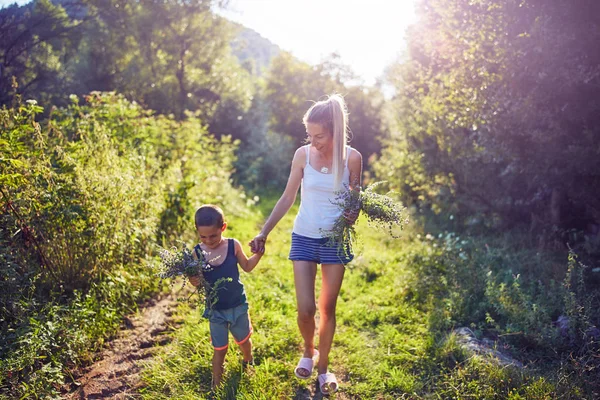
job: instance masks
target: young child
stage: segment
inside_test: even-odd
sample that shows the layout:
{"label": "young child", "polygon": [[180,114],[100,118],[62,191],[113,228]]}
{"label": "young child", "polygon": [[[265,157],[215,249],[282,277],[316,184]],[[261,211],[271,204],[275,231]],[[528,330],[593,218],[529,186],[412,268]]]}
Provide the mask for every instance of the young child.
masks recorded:
{"label": "young child", "polygon": [[[248,312],[248,306],[245,290],[239,275],[238,264],[246,272],[251,272],[260,260],[264,252],[254,253],[249,259],[245,254],[238,240],[222,237],[227,226],[223,212],[219,207],[212,205],[203,205],[195,213],[195,225],[201,242],[194,247],[195,257],[203,255],[208,262],[201,270],[204,278],[211,288],[215,288],[216,283],[215,303],[207,305],[203,316],[209,320],[211,340],[214,350],[212,362],[212,389],[220,384],[223,371],[225,357],[228,347],[228,337],[230,332],[243,353],[243,365],[253,364],[252,347],[250,337],[253,331]],[[197,287],[201,282],[199,277],[189,277],[190,283]]]}

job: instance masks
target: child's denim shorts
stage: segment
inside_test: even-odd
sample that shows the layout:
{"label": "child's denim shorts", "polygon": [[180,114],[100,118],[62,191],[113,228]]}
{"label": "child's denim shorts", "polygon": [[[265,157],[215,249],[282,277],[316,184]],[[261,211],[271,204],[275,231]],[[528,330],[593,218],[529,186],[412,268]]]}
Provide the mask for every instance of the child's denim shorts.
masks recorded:
{"label": "child's denim shorts", "polygon": [[248,312],[248,304],[246,303],[236,307],[222,310],[211,310],[207,317],[210,323],[210,328],[211,342],[215,350],[227,349],[229,342],[229,331],[238,345],[245,343],[250,337],[253,331]]}
{"label": "child's denim shorts", "polygon": [[291,247],[289,255],[289,259],[293,261],[310,261],[319,264],[348,264],[354,257],[346,246],[346,249],[340,248],[336,245],[331,246],[327,246],[328,238],[309,238],[292,232]]}

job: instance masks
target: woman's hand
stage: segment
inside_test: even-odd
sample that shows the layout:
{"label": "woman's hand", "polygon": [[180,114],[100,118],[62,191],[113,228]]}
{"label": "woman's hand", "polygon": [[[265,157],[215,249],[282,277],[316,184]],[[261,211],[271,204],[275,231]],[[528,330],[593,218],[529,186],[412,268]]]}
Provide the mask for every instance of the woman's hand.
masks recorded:
{"label": "woman's hand", "polygon": [[201,280],[200,276],[196,275],[194,275],[188,277],[189,281],[192,285],[196,287],[200,285],[201,284]]}
{"label": "woman's hand", "polygon": [[359,215],[360,211],[360,209],[356,209],[358,210],[349,210],[345,211],[343,215],[345,219],[350,225],[354,225]]}
{"label": "woman's hand", "polygon": [[265,248],[266,240],[267,239],[266,235],[260,233],[254,237],[249,243],[250,248],[252,253],[263,253],[265,252]]}

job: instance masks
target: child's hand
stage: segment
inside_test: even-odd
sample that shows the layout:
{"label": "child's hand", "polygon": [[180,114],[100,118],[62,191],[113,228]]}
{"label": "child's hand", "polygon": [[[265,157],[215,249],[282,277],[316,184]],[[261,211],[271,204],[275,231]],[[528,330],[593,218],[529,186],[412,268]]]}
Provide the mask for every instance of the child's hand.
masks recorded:
{"label": "child's hand", "polygon": [[251,249],[252,254],[253,253],[259,253],[263,254],[265,250],[266,238],[266,236],[262,234],[259,234],[252,239],[249,244]]}
{"label": "child's hand", "polygon": [[200,285],[201,281],[201,279],[198,275],[188,276],[189,281],[192,285],[196,287]]}

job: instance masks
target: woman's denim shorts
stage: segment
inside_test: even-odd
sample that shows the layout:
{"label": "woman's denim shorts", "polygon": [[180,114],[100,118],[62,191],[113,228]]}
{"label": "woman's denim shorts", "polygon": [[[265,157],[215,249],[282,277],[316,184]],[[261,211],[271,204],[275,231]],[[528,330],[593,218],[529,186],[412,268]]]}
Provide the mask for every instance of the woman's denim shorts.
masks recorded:
{"label": "woman's denim shorts", "polygon": [[348,245],[341,247],[337,245],[327,245],[329,238],[311,238],[292,233],[291,247],[289,255],[289,259],[293,261],[310,261],[319,264],[347,264],[355,257],[349,249]]}

